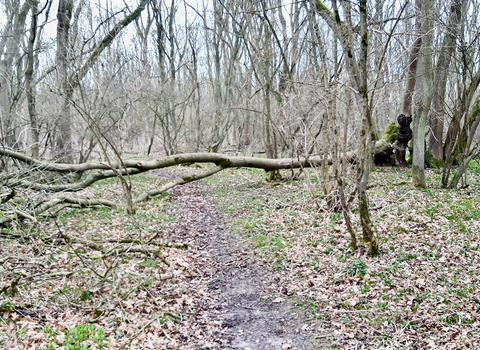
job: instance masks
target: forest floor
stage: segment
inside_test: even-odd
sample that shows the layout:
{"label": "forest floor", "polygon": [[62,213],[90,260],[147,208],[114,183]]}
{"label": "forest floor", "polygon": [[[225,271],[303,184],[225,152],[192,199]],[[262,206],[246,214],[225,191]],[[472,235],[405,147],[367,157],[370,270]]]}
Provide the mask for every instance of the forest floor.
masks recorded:
{"label": "forest floor", "polygon": [[[226,170],[201,182],[187,184],[138,206],[134,215],[105,208],[85,209],[66,207],[54,213],[56,218],[0,230],[0,348],[10,349],[390,349],[480,349],[480,167],[474,166],[468,178],[469,186],[456,191],[439,189],[440,172],[428,170],[428,190],[417,190],[409,187],[409,169],[379,168],[373,171],[369,188],[371,212],[380,242],[380,256],[367,257],[365,245],[352,252],[348,249],[349,237],[342,215],[330,209],[319,184],[320,170],[306,171],[299,180],[267,181],[265,172],[251,169]],[[134,178],[134,191],[160,186],[176,174],[188,175],[199,171],[191,165],[139,175]],[[85,191],[81,195],[122,201],[122,191],[116,180],[108,180]],[[353,201],[350,214],[356,231],[361,232]]]}

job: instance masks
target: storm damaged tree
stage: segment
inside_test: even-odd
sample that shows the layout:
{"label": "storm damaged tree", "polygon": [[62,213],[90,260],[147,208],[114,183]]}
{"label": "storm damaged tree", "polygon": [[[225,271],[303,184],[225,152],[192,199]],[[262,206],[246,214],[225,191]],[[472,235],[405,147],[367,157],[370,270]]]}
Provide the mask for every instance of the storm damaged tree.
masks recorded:
{"label": "storm damaged tree", "polygon": [[[191,153],[179,154],[151,160],[113,160],[106,162],[92,162],[79,164],[67,163],[55,163],[37,160],[22,153],[0,148],[0,155],[13,159],[24,165],[17,172],[0,176],[0,192],[2,200],[2,215],[0,219],[0,225],[9,223],[20,218],[36,221],[36,217],[57,206],[72,205],[85,207],[98,206],[105,206],[117,209],[124,208],[131,214],[135,211],[133,205],[159,195],[174,187],[211,176],[225,169],[243,167],[263,169],[268,172],[284,169],[295,169],[320,166],[325,163],[332,164],[332,160],[324,157],[311,157],[307,159],[267,159],[263,158],[231,156],[215,153]],[[127,197],[125,205],[110,200],[68,195],[87,188],[99,181],[111,178],[120,178],[124,187],[125,178],[153,170],[165,168],[183,164],[193,164],[195,163],[214,163],[216,167],[206,170],[200,174],[177,178],[157,188],[150,189],[133,197]],[[72,183],[64,181],[64,176],[58,176],[52,181],[52,174],[79,174],[85,174],[80,180]],[[353,153],[345,153],[346,161],[353,161]],[[30,180],[29,175],[35,175],[35,180]],[[131,187],[127,193],[133,194]]]}
{"label": "storm damaged tree", "polygon": [[397,118],[397,121],[399,126],[397,135],[396,140],[393,145],[393,147],[395,150],[395,165],[403,167],[406,166],[406,151],[409,142],[412,138],[413,133],[410,124],[412,123],[413,119],[411,115],[400,114]]}

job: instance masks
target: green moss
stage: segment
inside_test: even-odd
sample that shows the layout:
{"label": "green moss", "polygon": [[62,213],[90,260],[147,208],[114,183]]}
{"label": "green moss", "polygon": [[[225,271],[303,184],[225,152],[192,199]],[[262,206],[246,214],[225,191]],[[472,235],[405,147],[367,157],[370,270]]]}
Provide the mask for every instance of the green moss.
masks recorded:
{"label": "green moss", "polygon": [[392,122],[387,126],[383,135],[381,139],[390,143],[393,143],[397,138],[397,137],[399,130],[399,126],[395,123]]}
{"label": "green moss", "polygon": [[227,168],[231,166],[231,161],[228,159],[222,159],[214,163],[218,166],[222,166],[221,167]]}
{"label": "green moss", "polygon": [[324,1],[318,0],[316,2],[316,6],[317,8],[326,12],[330,13],[330,11],[328,7],[322,2]]}
{"label": "green moss", "polygon": [[430,152],[428,152],[426,156],[427,157],[427,161],[430,167],[435,168],[443,168],[444,164],[445,164],[443,160],[441,159],[437,159],[432,156]]}
{"label": "green moss", "polygon": [[194,177],[194,176],[186,176],[181,178],[183,179],[182,180],[186,181],[190,181],[195,178]]}
{"label": "green moss", "polygon": [[470,120],[474,121],[480,113],[480,99],[478,99],[475,103],[470,113]]}
{"label": "green moss", "polygon": [[426,183],[425,174],[423,170],[418,167],[419,166],[414,165],[413,167],[412,165],[412,186],[416,187],[417,188],[426,188]]}

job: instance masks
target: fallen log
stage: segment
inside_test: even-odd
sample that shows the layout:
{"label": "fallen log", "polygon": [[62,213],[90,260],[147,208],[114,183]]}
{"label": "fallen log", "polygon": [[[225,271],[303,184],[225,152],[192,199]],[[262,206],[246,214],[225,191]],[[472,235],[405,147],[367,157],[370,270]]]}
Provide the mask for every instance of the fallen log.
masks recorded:
{"label": "fallen log", "polygon": [[[136,204],[163,193],[176,186],[199,180],[211,176],[224,169],[245,167],[263,169],[267,172],[284,169],[294,169],[320,166],[325,163],[332,164],[331,158],[323,157],[273,159],[237,156],[232,156],[216,153],[190,153],[174,155],[152,160],[122,160],[115,162],[91,162],[80,164],[70,164],[49,162],[35,159],[19,152],[6,149],[0,149],[0,156],[6,156],[24,163],[28,166],[15,174],[10,173],[0,176],[2,186],[0,195],[2,199],[0,221],[0,225],[8,224],[14,221],[27,219],[33,222],[37,222],[37,217],[55,207],[59,206],[66,207],[70,206],[81,207],[105,206],[117,209],[121,208],[122,204],[99,198],[86,198],[69,196],[65,192],[76,192],[84,189],[99,181],[114,177],[122,178],[152,170],[187,164],[202,163],[215,163],[216,167],[195,175],[180,177],[147,192],[140,194],[135,198],[131,197],[130,206]],[[65,174],[85,174],[84,178],[73,182],[66,181]],[[346,154],[346,161],[354,163],[354,152]],[[131,188],[124,187],[125,197],[132,195]],[[53,179],[47,174],[52,172],[60,175]],[[129,204],[127,200],[127,210]]]}
{"label": "fallen log", "polygon": [[[240,167],[259,168],[268,171],[287,169],[294,169],[321,166],[326,160],[329,165],[333,162],[330,157],[288,158],[274,159],[239,156],[233,156],[217,153],[191,153],[179,154],[151,160],[126,160],[111,162],[90,162],[79,164],[75,164],[57,163],[37,160],[24,154],[6,149],[0,149],[0,155],[10,157],[23,162],[38,170],[65,173],[83,173],[87,171],[96,170],[129,169],[137,169],[137,173],[151,170],[164,168],[182,164],[205,163],[213,163],[224,168],[236,168]],[[346,162],[352,162],[354,158],[354,152],[348,152]],[[116,176],[114,173],[107,176],[112,177]]]}

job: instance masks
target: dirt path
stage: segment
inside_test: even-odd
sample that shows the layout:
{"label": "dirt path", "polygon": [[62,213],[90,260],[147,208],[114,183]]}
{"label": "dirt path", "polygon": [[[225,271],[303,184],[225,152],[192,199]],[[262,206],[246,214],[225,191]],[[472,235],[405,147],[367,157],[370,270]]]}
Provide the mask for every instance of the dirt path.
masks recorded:
{"label": "dirt path", "polygon": [[[203,346],[202,349],[249,349],[253,350],[284,349],[309,349],[309,335],[304,324],[287,302],[285,296],[281,297],[281,289],[275,282],[271,267],[260,258],[251,254],[248,245],[226,223],[224,216],[210,199],[205,196],[203,183],[192,183],[176,189],[173,193],[174,207],[172,213],[179,222],[175,235],[189,242],[189,246],[200,259],[201,263],[197,271],[202,274],[200,283],[209,290],[214,301],[210,301],[209,312],[205,317],[218,325],[213,342]],[[277,297],[271,292],[278,292]]]}

